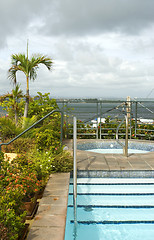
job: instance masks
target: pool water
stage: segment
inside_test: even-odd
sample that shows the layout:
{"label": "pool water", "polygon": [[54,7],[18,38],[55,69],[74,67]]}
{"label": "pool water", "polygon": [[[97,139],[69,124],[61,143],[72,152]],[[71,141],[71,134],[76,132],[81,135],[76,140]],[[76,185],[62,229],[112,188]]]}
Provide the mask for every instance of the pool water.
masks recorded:
{"label": "pool water", "polygon": [[[123,154],[123,149],[117,149],[111,148],[109,149],[93,149],[87,150],[85,151],[100,153],[107,154],[105,153],[116,154]],[[148,153],[149,151],[144,150],[132,149],[128,149],[128,154],[137,153]]]}
{"label": "pool water", "polygon": [[[67,218],[65,234],[65,240],[86,240],[84,239],[93,240],[137,240],[144,239],[149,240],[153,240],[154,232],[154,178],[144,180],[142,179],[131,179],[131,181],[126,179],[119,179],[116,181],[109,179],[109,181],[98,178],[80,178],[78,181],[77,192],[78,190],[77,203],[77,228],[74,223],[73,190],[72,179],[71,179],[69,191],[68,201]],[[75,231],[78,234],[74,234]]]}

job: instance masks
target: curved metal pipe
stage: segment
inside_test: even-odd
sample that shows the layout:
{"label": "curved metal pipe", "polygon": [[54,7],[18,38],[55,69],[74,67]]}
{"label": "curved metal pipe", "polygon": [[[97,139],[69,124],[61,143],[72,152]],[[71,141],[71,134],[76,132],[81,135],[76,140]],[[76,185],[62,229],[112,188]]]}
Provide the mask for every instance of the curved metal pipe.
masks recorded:
{"label": "curved metal pipe", "polygon": [[54,110],[49,113],[45,116],[39,120],[31,126],[18,135],[7,143],[0,143],[0,152],[1,150],[1,146],[6,145],[8,145],[17,139],[25,133],[27,132],[39,123],[45,119],[52,114],[56,112],[60,112],[61,114],[61,131],[60,140],[62,145],[63,128],[63,113],[62,111],[57,109],[58,110]]}
{"label": "curved metal pipe", "polygon": [[[123,153],[127,158],[128,156],[128,117],[129,116],[125,115],[125,118],[121,121],[116,130],[116,140],[123,148]],[[123,143],[119,141],[118,134],[118,132],[120,127],[124,122],[125,120],[126,122],[126,131],[125,140],[125,144],[123,144]]]}

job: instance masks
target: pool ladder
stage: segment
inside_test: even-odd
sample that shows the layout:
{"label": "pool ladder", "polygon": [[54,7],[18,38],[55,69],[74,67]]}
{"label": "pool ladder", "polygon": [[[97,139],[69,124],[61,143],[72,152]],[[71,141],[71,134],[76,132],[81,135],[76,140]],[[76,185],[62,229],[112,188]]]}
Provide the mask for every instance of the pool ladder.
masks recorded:
{"label": "pool ladder", "polygon": [[[125,118],[121,121],[116,130],[116,140],[123,148],[123,155],[127,157],[128,157],[128,115],[125,115]],[[125,120],[126,122],[126,127],[125,140],[125,144],[123,144],[123,143],[119,141],[119,137],[118,132],[120,127],[124,122]]]}

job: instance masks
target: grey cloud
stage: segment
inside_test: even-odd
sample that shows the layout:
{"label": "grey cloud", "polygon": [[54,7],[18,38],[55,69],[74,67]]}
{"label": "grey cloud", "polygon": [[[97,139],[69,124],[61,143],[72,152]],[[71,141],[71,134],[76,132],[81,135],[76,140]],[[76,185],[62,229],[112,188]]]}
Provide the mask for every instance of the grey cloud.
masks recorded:
{"label": "grey cloud", "polygon": [[104,0],[95,0],[97,1],[89,0],[59,0],[55,9],[54,10],[54,19],[52,14],[47,16],[46,21],[46,28],[44,29],[48,34],[73,35],[83,35],[90,34],[101,33],[105,31],[122,31],[126,33],[136,34],[145,28],[151,26],[154,22],[154,13],[153,15],[154,7],[154,2],[150,0],[143,1],[137,0],[112,0],[108,1]]}
{"label": "grey cloud", "polygon": [[154,22],[154,1],[150,0],[143,1],[137,0],[112,0],[108,1],[104,0],[95,0],[97,1],[89,0],[46,0],[45,2],[41,0],[29,0],[25,1],[17,0],[0,0],[0,24],[1,28],[0,45],[1,48],[7,44],[7,38],[13,34],[21,35],[28,32],[28,31],[40,34],[54,35],[75,36],[95,34],[112,31],[122,31],[126,33],[136,34],[146,28],[151,26]]}
{"label": "grey cloud", "polygon": [[[18,53],[26,48],[25,44],[28,33],[32,39],[30,41],[30,53],[40,51],[46,54],[50,54],[54,61],[53,71],[49,72],[44,68],[39,68],[38,77],[35,82],[30,82],[30,94],[39,91],[55,92],[54,94],[74,96],[78,97],[90,95],[89,97],[108,95],[115,95],[115,91],[120,94],[125,94],[130,91],[136,95],[137,90],[141,89],[144,93],[145,86],[150,89],[153,85],[154,68],[151,61],[146,63],[145,57],[152,58],[153,46],[153,37],[148,28],[154,23],[154,1],[150,0],[143,1],[135,0],[94,0],[48,0],[44,1],[40,0],[29,0],[25,1],[13,0],[2,0],[0,3],[0,21],[1,27],[0,44],[0,48],[8,44],[1,53],[1,62],[4,62],[4,55],[10,54],[14,52]],[[0,89],[1,93],[5,93],[10,86],[10,82],[7,78],[7,71],[10,63],[9,61],[8,66],[0,66]],[[21,84],[21,88],[25,93],[25,78],[18,75],[18,80]],[[6,78],[8,84],[6,85]]]}
{"label": "grey cloud", "polygon": [[29,0],[25,1],[17,0],[1,0],[0,3],[0,28],[1,32],[0,37],[0,48],[7,45],[7,37],[9,37],[12,35],[18,34],[23,35],[21,34],[25,33],[29,26],[32,21],[39,18],[41,19],[42,15],[46,15],[46,13],[47,5],[41,0]]}

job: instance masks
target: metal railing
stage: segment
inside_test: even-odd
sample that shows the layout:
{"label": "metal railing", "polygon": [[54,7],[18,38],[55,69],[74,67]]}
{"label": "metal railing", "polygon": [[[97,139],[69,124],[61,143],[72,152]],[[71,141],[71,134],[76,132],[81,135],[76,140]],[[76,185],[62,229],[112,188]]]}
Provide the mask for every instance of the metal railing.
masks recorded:
{"label": "metal railing", "polygon": [[[78,138],[94,138],[98,139],[115,138],[117,128],[119,121],[123,119],[123,114],[127,112],[128,104],[130,109],[129,134],[129,139],[134,138],[150,140],[154,140],[154,100],[144,99],[139,100],[135,99],[127,100],[114,100],[84,99],[67,99],[60,102],[59,103],[57,99],[57,103],[64,112],[65,119],[66,125],[66,138],[73,138],[73,129],[72,116],[76,116],[78,120],[77,134]],[[119,136],[125,137],[125,129],[121,128],[119,131]],[[151,119],[151,122],[147,123],[141,120],[146,118],[147,119]],[[108,119],[109,117],[109,121],[104,122],[100,120]],[[92,125],[92,120],[95,120],[95,127],[93,123]],[[80,123],[80,119],[81,120],[81,126]]]}
{"label": "metal railing", "polygon": [[61,126],[60,141],[62,146],[63,129],[63,112],[61,110],[57,109],[55,110],[54,110],[49,113],[45,116],[39,120],[31,126],[18,135],[14,138],[8,142],[6,143],[0,143],[0,152],[1,150],[1,146],[6,145],[8,145],[13,142],[21,136],[30,130],[42,121],[54,113],[57,112],[61,113]]}
{"label": "metal railing", "polygon": [[76,239],[77,233],[77,121],[76,117],[73,117],[73,197],[74,213],[74,240]]}

